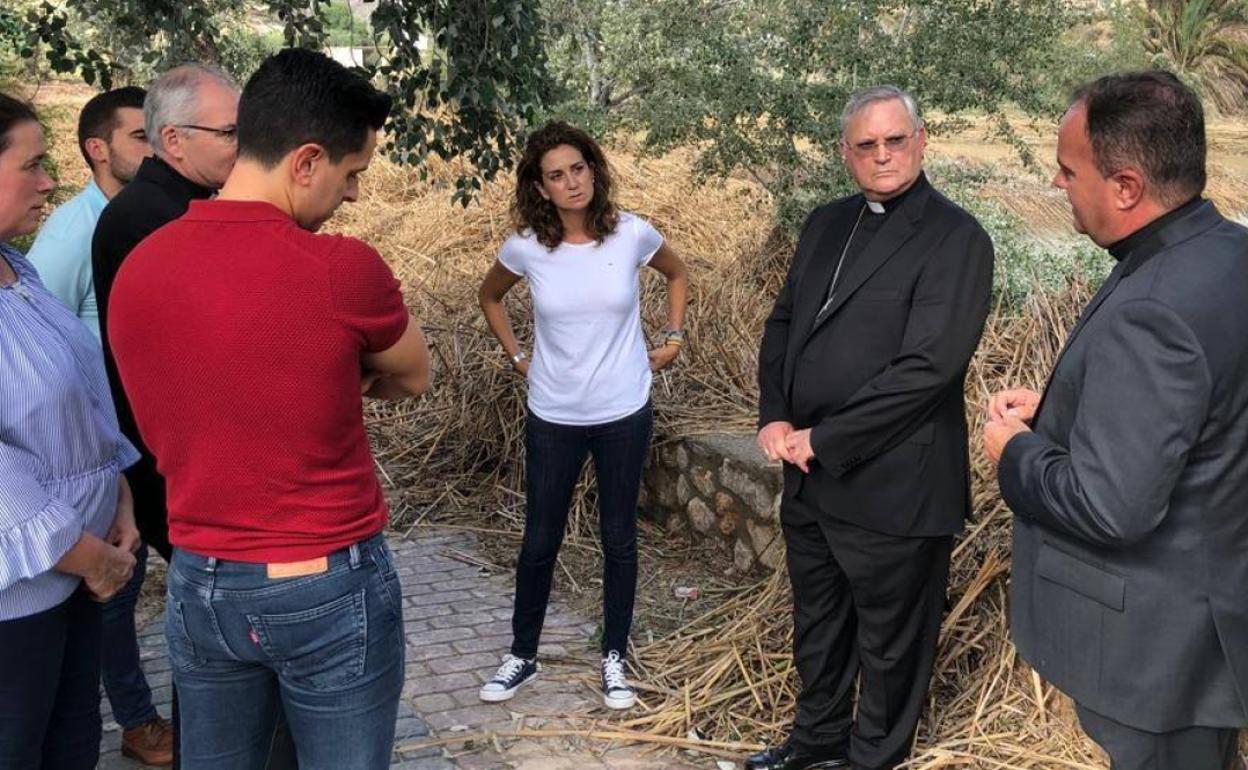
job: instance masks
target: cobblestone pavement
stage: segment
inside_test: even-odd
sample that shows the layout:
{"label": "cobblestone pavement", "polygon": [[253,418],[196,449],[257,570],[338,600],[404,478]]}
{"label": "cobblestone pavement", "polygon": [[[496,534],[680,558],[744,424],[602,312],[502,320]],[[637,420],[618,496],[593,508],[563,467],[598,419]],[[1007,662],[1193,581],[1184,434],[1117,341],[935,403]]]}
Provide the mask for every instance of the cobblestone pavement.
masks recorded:
{"label": "cobblestone pavement", "polygon": [[[391,538],[403,589],[407,654],[406,681],[398,720],[392,770],[580,770],[584,768],[611,768],[621,770],[697,770],[716,767],[714,761],[644,753],[638,748],[571,737],[501,736],[495,733],[578,729],[595,723],[600,730],[631,714],[608,713],[595,686],[598,660],[587,644],[597,625],[564,609],[556,600],[549,609],[539,652],[543,673],[506,704],[486,704],[477,699],[477,689],[493,672],[510,642],[510,616],[513,586],[511,574],[494,574],[484,565],[475,535],[460,531],[425,529],[414,532],[408,539]],[[155,619],[140,632],[141,658],[159,710],[167,716],[171,689],[161,618]],[[99,770],[135,770],[142,766],[120,755],[120,732],[103,698],[105,733]]]}

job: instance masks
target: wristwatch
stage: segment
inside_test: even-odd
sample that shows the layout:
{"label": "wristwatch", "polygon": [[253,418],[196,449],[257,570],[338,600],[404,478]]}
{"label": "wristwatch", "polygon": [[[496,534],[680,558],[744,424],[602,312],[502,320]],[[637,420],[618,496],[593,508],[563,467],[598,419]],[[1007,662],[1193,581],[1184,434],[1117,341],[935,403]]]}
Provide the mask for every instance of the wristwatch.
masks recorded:
{"label": "wristwatch", "polygon": [[682,346],[684,344],[686,336],[684,330],[667,330],[663,336],[663,341],[664,345],[670,345],[678,347]]}
{"label": "wristwatch", "polygon": [[518,368],[518,364],[523,360],[528,359],[526,354],[522,349],[514,355],[510,357],[511,365],[513,369]]}

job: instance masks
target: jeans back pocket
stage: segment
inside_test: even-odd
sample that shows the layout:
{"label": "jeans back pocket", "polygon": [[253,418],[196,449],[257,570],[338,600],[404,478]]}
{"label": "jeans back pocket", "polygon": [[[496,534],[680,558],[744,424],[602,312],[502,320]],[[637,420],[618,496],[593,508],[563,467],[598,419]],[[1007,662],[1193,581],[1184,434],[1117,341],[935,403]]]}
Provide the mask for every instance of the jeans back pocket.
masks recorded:
{"label": "jeans back pocket", "polygon": [[269,657],[279,664],[281,673],[295,684],[318,690],[330,689],[347,685],[363,675],[367,649],[367,626],[366,591],[362,589],[309,609],[286,613],[248,614],[247,618],[259,638],[259,643]]}

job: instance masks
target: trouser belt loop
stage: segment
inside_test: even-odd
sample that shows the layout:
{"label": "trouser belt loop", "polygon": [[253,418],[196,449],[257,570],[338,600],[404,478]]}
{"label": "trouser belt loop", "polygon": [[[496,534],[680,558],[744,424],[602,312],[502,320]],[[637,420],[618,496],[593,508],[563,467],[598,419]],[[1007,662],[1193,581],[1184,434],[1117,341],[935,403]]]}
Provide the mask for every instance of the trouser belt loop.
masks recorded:
{"label": "trouser belt loop", "polygon": [[208,557],[206,564],[206,570],[210,572],[215,572],[218,565],[218,559],[215,557]]}
{"label": "trouser belt loop", "polygon": [[358,569],[361,562],[360,545],[358,542],[350,545],[349,548],[349,558],[350,568],[354,570]]}

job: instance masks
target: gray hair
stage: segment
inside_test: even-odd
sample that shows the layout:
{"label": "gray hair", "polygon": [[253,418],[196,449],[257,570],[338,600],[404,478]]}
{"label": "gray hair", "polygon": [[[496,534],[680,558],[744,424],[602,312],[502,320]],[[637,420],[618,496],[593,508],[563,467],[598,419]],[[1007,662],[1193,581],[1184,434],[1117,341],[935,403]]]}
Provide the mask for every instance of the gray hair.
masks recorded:
{"label": "gray hair", "polygon": [[898,87],[891,85],[880,85],[862,89],[854,92],[849,96],[841,114],[840,127],[843,134],[850,120],[871,104],[882,101],[897,100],[901,101],[905,107],[911,120],[913,128],[917,130],[923,126],[923,122],[917,102],[910,93]]}
{"label": "gray hair", "polygon": [[176,67],[163,74],[149,86],[143,107],[145,130],[148,141],[157,152],[164,151],[161,128],[170,125],[194,123],[200,88],[206,83],[215,82],[234,91],[239,91],[236,82],[222,71],[210,65],[191,63]]}

